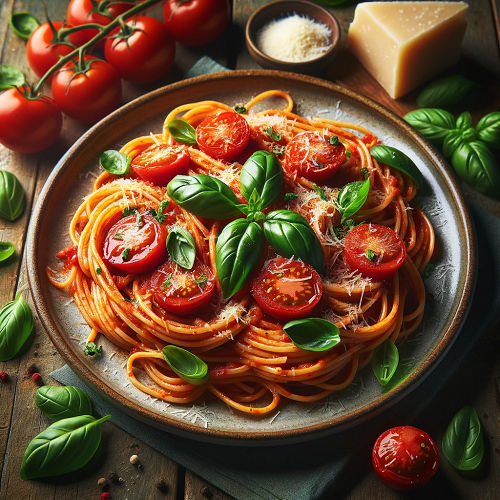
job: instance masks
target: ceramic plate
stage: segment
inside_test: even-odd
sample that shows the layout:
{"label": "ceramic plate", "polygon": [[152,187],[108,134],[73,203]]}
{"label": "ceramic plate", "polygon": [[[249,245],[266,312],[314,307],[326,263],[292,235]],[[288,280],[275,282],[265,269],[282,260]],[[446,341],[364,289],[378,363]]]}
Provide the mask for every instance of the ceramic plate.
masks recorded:
{"label": "ceramic plate", "polygon": [[[381,106],[350,91],[326,81],[283,72],[255,70],[213,74],[183,81],[150,93],[126,105],[95,126],[76,143],[61,160],[48,180],[40,196],[31,225],[28,246],[28,271],[35,305],[40,318],[56,348],[80,377],[119,407],[139,419],[168,431],[197,439],[233,444],[268,444],[313,438],[352,426],[396,403],[428,375],[447,352],[465,319],[474,287],[475,256],[473,232],[470,219],[458,187],[448,167],[433,147],[401,119]],[[147,396],[129,383],[125,370],[127,355],[100,335],[104,355],[89,359],[82,354],[89,330],[67,293],[53,288],[46,279],[45,267],[57,265],[56,252],[69,244],[67,228],[75,210],[91,187],[100,170],[98,159],[103,150],[118,149],[133,137],[160,132],[166,114],[176,106],[190,102],[215,99],[232,106],[246,102],[259,93],[270,88],[289,91],[296,104],[296,112],[302,116],[317,116],[359,123],[374,131],[384,144],[395,146],[413,159],[425,177],[426,185],[416,201],[429,216],[436,230],[441,252],[435,272],[424,283],[435,299],[427,308],[424,320],[418,330],[403,345],[396,381],[385,387],[379,385],[369,366],[362,370],[348,388],[316,404],[299,404],[283,399],[278,409],[270,415],[258,418],[236,412],[207,392],[195,405],[170,404]]]}

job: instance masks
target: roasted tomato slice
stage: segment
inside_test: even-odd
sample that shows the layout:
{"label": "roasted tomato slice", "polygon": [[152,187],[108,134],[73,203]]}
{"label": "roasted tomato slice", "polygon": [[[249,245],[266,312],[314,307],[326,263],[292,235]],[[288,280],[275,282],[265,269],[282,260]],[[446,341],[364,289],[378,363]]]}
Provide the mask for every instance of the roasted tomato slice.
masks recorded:
{"label": "roasted tomato slice", "polygon": [[251,292],[258,304],[265,313],[279,320],[287,321],[307,316],[321,299],[322,293],[322,284],[320,276],[311,266],[300,261],[287,259],[281,257],[268,262],[264,269],[254,279],[251,286]]}
{"label": "roasted tomato slice", "polygon": [[208,117],[199,124],[196,130],[196,138],[198,145],[202,151],[216,159],[228,161],[232,161],[238,157],[246,147],[250,138],[250,128],[245,118],[235,112],[223,112],[217,115],[212,115]]}
{"label": "roasted tomato slice", "polygon": [[383,482],[392,488],[400,490],[406,490],[418,487],[428,482],[438,469],[439,461],[439,452],[435,443],[428,434],[413,426],[398,426],[390,429],[381,434],[375,443],[372,452],[372,464],[377,474]]}
{"label": "roasted tomato slice", "polygon": [[215,279],[210,268],[196,258],[193,268],[188,270],[181,267],[171,260],[168,261],[160,267],[148,278],[143,281],[140,285],[140,290],[143,292],[147,290],[151,291],[157,304],[167,311],[181,316],[193,314],[201,309],[209,303],[215,288]]}
{"label": "roasted tomato slice", "polygon": [[345,255],[347,263],[351,269],[357,270],[367,277],[379,280],[392,276],[402,265],[406,257],[406,249],[403,240],[394,230],[382,225],[369,223],[356,226],[348,232],[344,240]]}
{"label": "roasted tomato slice", "polygon": [[138,176],[144,180],[159,186],[165,186],[177,175],[183,175],[187,173],[189,166],[189,154],[184,148],[163,144],[149,148],[132,160],[131,166]]}
{"label": "roasted tomato slice", "polygon": [[296,135],[288,144],[285,151],[285,168],[290,172],[301,176],[316,182],[324,181],[333,176],[338,169],[346,159],[346,151],[344,145],[337,140],[333,140],[334,144],[331,143],[330,136],[323,136],[318,132],[312,131],[308,131]]}
{"label": "roasted tomato slice", "polygon": [[160,265],[166,258],[166,244],[167,232],[166,228],[150,215],[137,213],[123,218],[111,226],[106,235],[103,247],[103,260],[110,266],[130,274],[141,274],[149,272]]}

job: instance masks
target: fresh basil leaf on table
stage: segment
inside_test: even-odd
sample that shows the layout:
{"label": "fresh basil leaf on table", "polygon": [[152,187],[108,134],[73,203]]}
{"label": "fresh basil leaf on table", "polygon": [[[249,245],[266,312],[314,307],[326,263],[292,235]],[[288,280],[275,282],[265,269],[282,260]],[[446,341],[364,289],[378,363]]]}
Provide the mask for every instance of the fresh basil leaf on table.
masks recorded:
{"label": "fresh basil leaf on table", "polygon": [[324,260],[322,249],[316,234],[306,219],[299,214],[288,210],[279,210],[268,213],[263,224],[264,233],[271,246],[281,255],[288,258],[294,257],[308,263],[317,271],[321,273],[323,268]]}
{"label": "fresh basil leaf on table", "polygon": [[22,297],[19,291],[14,300],[5,304],[0,310],[0,361],[7,361],[13,358],[21,349],[29,337],[33,329],[33,316],[29,306]]}
{"label": "fresh basil leaf on table", "polygon": [[479,121],[476,127],[478,138],[484,142],[490,147],[494,149],[500,149],[500,112],[497,111],[486,115]]}
{"label": "fresh basil leaf on table", "polygon": [[284,325],[283,329],[295,345],[301,349],[311,351],[324,351],[333,347],[341,341],[340,337],[338,327],[334,324],[326,320],[318,318],[306,318],[288,322]]}
{"label": "fresh basil leaf on table", "polygon": [[0,242],[0,262],[5,260],[9,258],[15,251],[15,247],[12,243],[8,242]]}
{"label": "fresh basil leaf on table", "polygon": [[25,77],[22,71],[14,66],[6,65],[0,65],[0,91],[8,89],[12,87],[18,87],[22,86],[25,82]]}
{"label": "fresh basil leaf on table", "polygon": [[448,133],[456,128],[456,122],[454,117],[450,112],[439,109],[428,108],[417,110],[407,113],[404,117],[405,120],[422,134],[426,139],[435,144],[441,144],[444,140]]}
{"label": "fresh basil leaf on table", "polygon": [[100,160],[100,164],[103,169],[108,172],[114,175],[123,176],[127,175],[130,171],[131,157],[122,153],[118,151],[112,150],[107,150],[101,155]]}
{"label": "fresh basil leaf on table", "polygon": [[462,133],[458,130],[451,130],[445,138],[443,144],[443,154],[445,158],[451,158],[454,152],[462,143]]}
{"label": "fresh basil leaf on table", "polygon": [[456,124],[457,129],[461,130],[465,130],[471,127],[472,121],[472,117],[470,112],[466,111],[464,111],[457,117]]}
{"label": "fresh basil leaf on table", "polygon": [[260,259],[264,243],[264,237],[262,229],[257,222],[250,222],[246,219],[236,219],[228,224],[222,231],[217,240],[215,253],[217,273],[223,294],[223,297],[227,299],[239,291]]}
{"label": "fresh basil leaf on table", "polygon": [[374,349],[372,360],[372,369],[380,384],[385,385],[391,380],[399,364],[399,352],[397,348],[390,338],[388,338],[381,344]]}
{"label": "fresh basil leaf on table", "polygon": [[421,108],[434,107],[446,107],[460,102],[465,96],[474,84],[468,79],[461,75],[452,75],[440,79],[430,84],[421,92],[417,98],[417,103]]}
{"label": "fresh basil leaf on table", "polygon": [[25,40],[28,40],[30,36],[40,25],[39,21],[31,14],[27,12],[19,12],[12,14],[9,20],[10,25],[16,35]]}
{"label": "fresh basil leaf on table", "polygon": [[167,124],[167,128],[171,136],[178,142],[186,144],[197,144],[196,135],[196,129],[190,124],[186,120],[180,119],[174,119]]}
{"label": "fresh basil leaf on table", "polygon": [[25,197],[23,188],[20,182],[15,175],[8,171],[0,170],[0,216],[12,221],[21,215],[24,207],[24,201]]}
{"label": "fresh basil leaf on table", "polygon": [[53,423],[63,419],[84,415],[92,415],[92,403],[90,397],[82,390],[76,387],[70,386],[43,386],[38,389],[36,397],[36,404],[45,416],[49,418]]}
{"label": "fresh basil leaf on table", "polygon": [[185,349],[172,345],[168,345],[163,348],[162,353],[165,359],[174,372],[189,383],[196,385],[200,385],[206,382],[209,377],[207,364],[195,355]]}
{"label": "fresh basil leaf on table", "polygon": [[411,158],[401,151],[393,147],[384,145],[375,145],[370,150],[371,155],[379,162],[386,164],[408,175],[417,183],[417,187],[421,188],[423,184],[423,177],[420,171]]}
{"label": "fresh basil leaf on table", "polygon": [[353,216],[357,212],[359,211],[366,201],[369,193],[370,183],[368,175],[364,181],[356,181],[346,184],[339,192],[337,198],[337,206],[342,215],[341,223],[343,224],[348,218]]}
{"label": "fresh basil leaf on table", "polygon": [[76,470],[84,466],[93,456],[101,441],[101,423],[111,418],[110,414],[98,420],[88,414],[64,419],[54,423],[35,437],[29,444],[24,455],[20,475],[23,480],[59,475]]}
{"label": "fresh basil leaf on table", "polygon": [[177,204],[195,215],[215,219],[226,219],[240,214],[241,213],[237,206],[240,202],[233,191],[225,184],[216,178],[203,174],[189,176],[179,175],[173,178],[167,186],[167,190],[168,194]]}
{"label": "fresh basil leaf on table", "polygon": [[172,260],[185,269],[191,269],[194,265],[196,254],[196,247],[194,239],[190,232],[183,228],[178,226],[175,226],[170,229],[166,242],[167,249]]}
{"label": "fresh basil leaf on table", "polygon": [[473,470],[477,468],[481,462],[484,454],[484,445],[481,424],[476,412],[473,407],[467,406],[459,411],[453,418],[448,427],[444,435],[442,443],[442,449],[443,453],[447,459],[456,469],[463,470]]}

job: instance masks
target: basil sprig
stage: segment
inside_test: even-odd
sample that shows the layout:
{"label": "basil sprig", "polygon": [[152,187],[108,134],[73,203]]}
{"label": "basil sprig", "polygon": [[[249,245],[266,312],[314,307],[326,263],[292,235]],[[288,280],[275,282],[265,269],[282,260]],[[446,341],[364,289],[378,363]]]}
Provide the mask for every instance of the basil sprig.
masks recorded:
{"label": "basil sprig", "polygon": [[491,148],[496,149],[500,149],[500,112],[497,111],[486,115],[479,121],[476,127],[478,138],[487,144]]}
{"label": "basil sprig", "polygon": [[9,20],[10,25],[16,35],[25,40],[28,40],[31,34],[39,27],[40,23],[34,16],[27,12],[18,12],[12,14]]}
{"label": "basil sprig", "polygon": [[101,441],[101,423],[110,419],[111,414],[97,420],[92,415],[83,415],[64,419],[54,423],[35,437],[29,444],[24,455],[20,475],[23,480],[52,476],[62,474],[76,470],[84,466],[93,456]]}
{"label": "basil sprig", "polygon": [[207,381],[209,377],[207,364],[205,362],[189,351],[174,345],[168,345],[163,348],[162,353],[165,359],[175,373],[188,382],[195,385],[201,385]]}
{"label": "basil sprig", "polygon": [[112,174],[119,176],[123,176],[127,175],[130,171],[130,167],[132,158],[131,157],[120,152],[115,150],[107,150],[101,155],[100,160],[101,167],[106,171]]}
{"label": "basil sprig", "polygon": [[372,360],[372,369],[380,384],[385,385],[391,380],[399,364],[399,352],[397,348],[390,338],[388,338],[381,344],[374,349]]}
{"label": "basil sprig", "polygon": [[185,269],[192,269],[195,261],[196,253],[196,247],[194,239],[190,232],[183,228],[178,226],[171,228],[167,237],[166,244],[167,249],[172,260]]}
{"label": "basil sprig", "polygon": [[447,459],[456,469],[463,470],[473,470],[477,468],[481,462],[484,454],[484,444],[480,421],[476,412],[473,407],[467,406],[459,411],[453,418],[448,427],[444,435],[442,443],[442,449],[443,453]]}
{"label": "basil sprig", "polygon": [[175,119],[170,121],[166,126],[171,136],[178,142],[185,144],[197,144],[196,135],[196,129],[190,124],[186,120],[180,119]]}
{"label": "basil sprig", "polygon": [[366,201],[369,193],[370,183],[366,169],[364,169],[365,179],[364,181],[356,181],[346,184],[339,192],[337,196],[337,205],[338,209],[342,215],[341,223],[344,224],[346,220],[360,210]]}
{"label": "basil sprig", "polygon": [[16,176],[10,172],[2,170],[0,170],[0,216],[12,221],[21,215],[23,210],[25,197],[23,188],[20,182]]}
{"label": "basil sprig", "polygon": [[450,131],[456,128],[456,122],[454,117],[450,112],[439,109],[430,108],[428,109],[421,109],[410,112],[405,115],[404,118],[407,122],[415,128],[428,140],[434,144],[441,144]]}
{"label": "basil sprig", "polygon": [[0,242],[0,262],[5,260],[9,258],[15,251],[15,245],[9,242]]}
{"label": "basil sprig", "polygon": [[264,238],[262,229],[257,222],[251,222],[246,219],[236,219],[228,224],[223,230],[217,239],[215,255],[217,271],[224,298],[228,298],[235,294],[241,288],[260,259],[264,243]]}
{"label": "basil sprig", "polygon": [[334,324],[326,320],[318,318],[306,318],[288,322],[284,325],[283,329],[295,345],[301,349],[311,351],[325,351],[337,345],[341,340],[339,333],[338,327]]}
{"label": "basil sprig", "polygon": [[178,175],[171,180],[167,187],[168,194],[177,204],[195,215],[215,219],[226,219],[241,214],[240,210],[237,207],[240,203],[234,192],[225,184],[216,178],[203,174],[198,174],[190,176]]}
{"label": "basil sprig", "polygon": [[0,91],[8,89],[12,87],[21,87],[25,82],[25,77],[22,71],[14,66],[6,65],[0,65]]}
{"label": "basil sprig", "polygon": [[14,301],[8,302],[0,310],[0,361],[6,361],[12,359],[22,348],[25,343],[28,339],[33,329],[33,318],[31,310],[29,306],[22,297],[19,291]]}
{"label": "basil sprig", "polygon": [[87,393],[77,387],[69,386],[42,386],[37,391],[36,400],[36,404],[45,416],[49,418],[53,423],[63,419],[84,415],[92,415],[92,403],[90,398]]}
{"label": "basil sprig", "polygon": [[421,107],[447,107],[462,101],[462,100],[474,84],[462,75],[452,75],[440,79],[430,84],[421,92],[417,98],[417,104]]}
{"label": "basil sprig", "polygon": [[393,147],[384,145],[375,145],[370,150],[371,155],[379,162],[386,164],[408,175],[417,183],[417,187],[422,187],[423,183],[423,177],[420,171],[413,161],[403,152]]}

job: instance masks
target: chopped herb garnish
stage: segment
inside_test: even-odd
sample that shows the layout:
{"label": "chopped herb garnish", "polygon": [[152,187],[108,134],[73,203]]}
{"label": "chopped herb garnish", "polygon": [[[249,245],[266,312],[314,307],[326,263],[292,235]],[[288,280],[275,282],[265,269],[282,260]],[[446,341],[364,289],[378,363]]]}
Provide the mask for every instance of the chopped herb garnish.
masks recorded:
{"label": "chopped herb garnish", "polygon": [[267,127],[265,130],[266,133],[273,139],[277,141],[280,141],[282,137],[279,133],[274,131],[272,127]]}
{"label": "chopped herb garnish", "polygon": [[329,141],[331,145],[336,146],[338,146],[340,143],[338,136],[331,136]]}
{"label": "chopped herb garnish", "polygon": [[289,192],[285,194],[283,197],[284,202],[285,201],[289,201],[294,200],[298,198],[298,194],[297,193]]}
{"label": "chopped herb garnish", "polygon": [[352,154],[350,149],[346,148],[346,156],[348,159],[351,158]]}
{"label": "chopped herb garnish", "polygon": [[137,209],[137,207],[131,207],[123,209],[122,214],[123,217],[126,217],[134,214]]}
{"label": "chopped herb garnish", "polygon": [[432,263],[429,263],[426,267],[423,274],[423,278],[425,279],[429,277],[432,274],[436,267],[436,265]]}
{"label": "chopped herb garnish", "polygon": [[168,288],[172,283],[172,279],[173,275],[174,274],[170,273],[166,280],[162,283],[161,287],[164,288]]}
{"label": "chopped herb garnish", "polygon": [[315,184],[313,184],[313,188],[314,190],[319,196],[323,201],[328,201],[328,198],[322,189],[320,188]]}
{"label": "chopped herb garnish", "polygon": [[123,235],[119,233],[117,233],[112,237],[116,240],[120,240],[123,241],[124,239]]}
{"label": "chopped herb garnish", "polygon": [[129,257],[129,253],[130,249],[128,247],[126,248],[125,248],[122,254],[122,257],[123,261],[127,261]]}
{"label": "chopped herb garnish", "polygon": [[273,153],[277,155],[281,155],[283,154],[285,150],[285,146],[283,146],[275,145],[273,148]]}
{"label": "chopped herb garnish", "polygon": [[163,215],[163,211],[169,206],[169,200],[163,200],[160,204],[159,208],[157,213],[155,209],[150,209],[149,212],[153,217],[154,218],[161,224],[163,223],[168,215],[168,214]]}
{"label": "chopped herb garnish", "polygon": [[143,227],[144,225],[144,221],[142,216],[137,210],[135,211],[136,215],[136,223],[138,227]]}
{"label": "chopped herb garnish", "polygon": [[96,271],[97,275],[100,275],[102,271],[101,268],[97,267],[99,268],[96,268]]}
{"label": "chopped herb garnish", "polygon": [[244,106],[238,105],[234,107],[235,111],[240,114],[248,112]]}
{"label": "chopped herb garnish", "polygon": [[101,355],[102,353],[102,346],[98,346],[93,342],[88,342],[84,350],[84,355],[86,356],[93,357],[96,355]]}
{"label": "chopped herb garnish", "polygon": [[199,278],[195,278],[195,283],[199,286],[201,287],[206,284],[207,280],[208,280],[207,276],[203,273],[199,273],[201,274],[197,277]]}
{"label": "chopped herb garnish", "polygon": [[367,249],[365,254],[368,260],[369,260],[372,262],[374,262],[377,257],[377,256],[373,250],[369,249]]}

